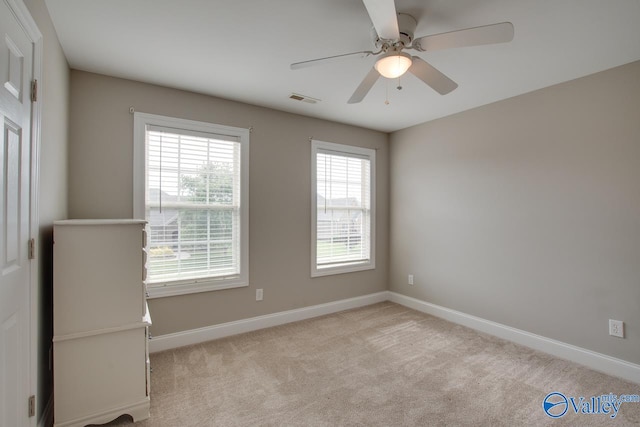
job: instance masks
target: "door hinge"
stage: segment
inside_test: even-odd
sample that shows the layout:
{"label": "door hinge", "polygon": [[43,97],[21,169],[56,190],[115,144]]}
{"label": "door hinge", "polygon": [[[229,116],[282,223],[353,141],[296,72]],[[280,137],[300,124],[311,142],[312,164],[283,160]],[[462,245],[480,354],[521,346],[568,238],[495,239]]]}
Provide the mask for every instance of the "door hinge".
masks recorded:
{"label": "door hinge", "polygon": [[31,417],[35,416],[36,409],[35,406],[36,406],[35,395],[31,395],[28,400],[28,416]]}
{"label": "door hinge", "polygon": [[32,260],[35,259],[35,239],[33,238],[28,241],[28,259]]}
{"label": "door hinge", "polygon": [[37,79],[36,79],[32,81],[31,88],[31,101],[36,103],[37,99],[38,83]]}

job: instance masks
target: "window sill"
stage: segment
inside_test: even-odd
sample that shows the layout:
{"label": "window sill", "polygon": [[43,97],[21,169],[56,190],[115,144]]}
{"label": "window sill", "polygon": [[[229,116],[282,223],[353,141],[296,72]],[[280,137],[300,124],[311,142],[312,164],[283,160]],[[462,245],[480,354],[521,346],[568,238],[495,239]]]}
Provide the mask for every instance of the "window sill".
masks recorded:
{"label": "window sill", "polygon": [[362,271],[375,269],[375,264],[372,262],[368,262],[366,263],[359,263],[343,264],[330,267],[320,268],[313,268],[311,273],[311,277],[319,277],[331,275],[341,274]]}
{"label": "window sill", "polygon": [[248,287],[249,285],[247,280],[243,280],[239,279],[227,280],[204,280],[182,283],[147,284],[148,299],[176,296],[195,293],[206,292],[243,287]]}

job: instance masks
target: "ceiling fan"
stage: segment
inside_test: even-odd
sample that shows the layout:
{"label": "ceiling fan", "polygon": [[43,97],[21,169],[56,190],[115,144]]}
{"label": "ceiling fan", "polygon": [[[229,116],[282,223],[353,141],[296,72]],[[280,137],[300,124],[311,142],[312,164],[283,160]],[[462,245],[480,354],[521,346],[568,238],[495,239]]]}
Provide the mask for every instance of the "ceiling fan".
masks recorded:
{"label": "ceiling fan", "polygon": [[293,70],[356,57],[380,56],[348,101],[349,104],[361,102],[381,75],[389,79],[398,78],[408,71],[442,95],[448,94],[459,85],[418,56],[407,54],[404,50],[414,50],[420,52],[507,42],[512,41],[514,34],[513,23],[506,22],[414,38],[414,31],[418,22],[410,15],[396,12],[394,0],[362,0],[373,23],[372,35],[377,51],[361,51],[294,63],[289,67]]}

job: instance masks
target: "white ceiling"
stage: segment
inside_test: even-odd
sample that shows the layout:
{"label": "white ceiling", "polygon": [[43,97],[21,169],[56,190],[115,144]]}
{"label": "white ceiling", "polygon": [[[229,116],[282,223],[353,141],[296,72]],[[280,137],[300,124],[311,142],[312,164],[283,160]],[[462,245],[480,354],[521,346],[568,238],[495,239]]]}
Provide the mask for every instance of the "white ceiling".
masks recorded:
{"label": "white ceiling", "polygon": [[[389,132],[600,71],[640,59],[640,0],[396,0],[396,11],[412,14],[418,21],[415,37],[510,20],[515,26],[515,37],[511,43],[419,53],[423,58],[459,84],[453,93],[442,96],[410,74],[402,78],[402,91],[395,90],[398,82],[381,78],[361,104],[348,105],[347,100],[374,63],[374,58],[359,58],[293,71],[288,67],[293,62],[364,50],[373,50],[370,34],[371,24],[362,0],[46,0],[55,27],[71,68],[172,87],[267,107]],[[320,99],[318,104],[308,104],[288,99],[292,92]]]}

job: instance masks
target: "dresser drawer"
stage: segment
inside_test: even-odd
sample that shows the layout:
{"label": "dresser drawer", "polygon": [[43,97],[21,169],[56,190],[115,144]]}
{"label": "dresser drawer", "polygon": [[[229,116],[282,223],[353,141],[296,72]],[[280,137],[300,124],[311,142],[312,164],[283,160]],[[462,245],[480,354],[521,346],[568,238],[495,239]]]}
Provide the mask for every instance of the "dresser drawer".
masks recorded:
{"label": "dresser drawer", "polygon": [[134,329],[54,342],[54,356],[55,360],[54,371],[54,408],[56,424],[61,424],[72,419],[82,418],[96,413],[103,413],[123,407],[132,402],[141,402],[148,398],[147,379],[147,356],[146,349],[147,343],[146,326]]}
{"label": "dresser drawer", "polygon": [[129,323],[140,322],[144,313],[145,292],[141,277],[144,267],[141,251],[141,232],[144,224],[135,223],[131,224],[113,224],[101,226],[86,225],[55,225],[54,231],[54,335],[60,336],[113,327]]}

